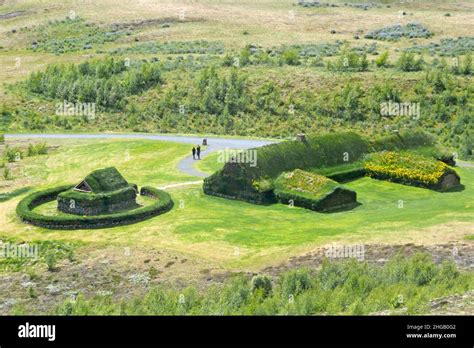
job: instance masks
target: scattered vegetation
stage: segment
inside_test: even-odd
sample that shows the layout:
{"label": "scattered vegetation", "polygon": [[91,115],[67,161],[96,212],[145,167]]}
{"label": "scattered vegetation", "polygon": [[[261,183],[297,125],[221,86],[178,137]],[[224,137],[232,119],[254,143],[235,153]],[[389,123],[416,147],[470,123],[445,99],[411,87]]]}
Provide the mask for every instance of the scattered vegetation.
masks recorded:
{"label": "scattered vegetation", "polygon": [[408,23],[410,24],[402,25],[398,24],[381,28],[370,32],[365,35],[365,38],[370,39],[390,41],[397,41],[403,38],[430,38],[433,34],[429,29],[418,23]]}
{"label": "scattered vegetation", "polygon": [[45,25],[32,29],[28,36],[33,38],[31,45],[32,50],[38,52],[45,52],[57,54],[57,55],[67,53],[98,48],[105,43],[112,42],[125,35],[129,35],[132,33],[110,28],[110,29],[99,27],[96,24],[87,22],[83,19],[78,17],[72,18],[68,17],[65,19],[52,21]]}
{"label": "scattered vegetation", "polygon": [[358,262],[354,259],[336,262],[324,261],[320,270],[299,269],[287,272],[272,280],[272,288],[271,293],[268,281],[252,281],[242,276],[227,281],[222,285],[216,285],[201,293],[192,286],[180,291],[161,287],[152,288],[145,296],[131,300],[114,301],[111,296],[100,296],[89,299],[80,296],[74,301],[67,300],[52,312],[58,315],[294,315],[349,314],[358,315],[374,313],[389,310],[405,309],[407,314],[418,314],[425,313],[432,299],[472,290],[474,282],[472,273],[465,273],[458,270],[454,262],[447,260],[437,266],[428,254],[416,254],[410,258],[400,255],[392,259],[382,267],[369,264],[365,262]]}
{"label": "scattered vegetation", "polygon": [[66,259],[70,261],[74,261],[74,251],[81,243],[73,242],[66,242],[53,240],[43,241],[24,242],[4,236],[0,237],[0,272],[16,272],[24,270],[31,266],[40,265],[45,265],[49,271],[57,268],[57,263]]}
{"label": "scattered vegetation", "polygon": [[137,44],[129,47],[125,47],[116,49],[111,52],[113,54],[166,54],[214,54],[218,55],[224,53],[224,43],[217,41],[196,40],[194,41],[170,41],[162,42],[156,41]]}
{"label": "scattered vegetation", "polygon": [[426,45],[419,45],[415,44],[410,48],[407,49],[408,51],[420,54],[424,53],[428,53],[432,56],[437,55],[442,56],[449,56],[454,57],[470,53],[474,50],[474,37],[471,36],[469,37],[447,38],[441,39],[439,43],[430,43]]}

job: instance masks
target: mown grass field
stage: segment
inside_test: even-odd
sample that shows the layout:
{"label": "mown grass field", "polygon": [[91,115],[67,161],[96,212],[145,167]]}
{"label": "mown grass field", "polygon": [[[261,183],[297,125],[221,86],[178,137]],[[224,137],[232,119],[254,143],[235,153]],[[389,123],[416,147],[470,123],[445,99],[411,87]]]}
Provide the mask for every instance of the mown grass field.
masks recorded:
{"label": "mown grass field", "polygon": [[[461,167],[457,169],[465,188],[461,191],[444,193],[371,179],[366,177],[344,184],[349,188],[356,191],[360,206],[350,211],[329,214],[319,213],[295,207],[291,208],[281,204],[262,206],[203,195],[200,184],[167,189],[176,204],[171,212],[138,224],[109,229],[65,231],[47,230],[22,224],[15,215],[15,208],[22,195],[2,203],[1,224],[3,234],[23,240],[46,240],[81,241],[92,246],[149,247],[179,251],[202,258],[230,269],[255,269],[284,260],[291,256],[333,243],[396,244],[410,243],[421,244],[437,244],[454,240],[460,241],[473,234],[474,207],[472,200],[474,192],[474,169]],[[187,155],[188,146],[173,143],[137,140],[130,141],[116,140],[82,140],[78,142],[61,140],[61,146],[47,155],[28,158],[19,163],[20,169],[33,174],[17,181],[17,185],[36,185],[37,189],[78,181],[93,169],[114,165],[131,182],[156,186],[197,180],[176,170],[177,162]],[[217,168],[216,154],[212,154],[200,163],[200,168],[208,170]]]}
{"label": "mown grass field", "polygon": [[[472,1],[417,1],[377,0],[378,6],[365,11],[345,4],[365,2],[357,0],[323,0],[340,6],[319,8],[299,6],[296,0],[184,1],[162,0],[87,1],[7,0],[0,2],[0,133],[95,133],[110,132],[188,134],[281,139],[294,137],[298,133],[314,134],[352,130],[370,138],[391,132],[420,128],[432,134],[448,150],[473,165],[473,70],[471,56],[474,51],[474,5]],[[263,206],[204,195],[198,178],[179,171],[178,162],[190,154],[190,145],[150,140],[47,140],[49,154],[22,158],[18,163],[0,158],[0,212],[0,241],[38,243],[45,247],[38,264],[23,260],[0,260],[0,273],[12,278],[0,285],[0,300],[21,299],[38,313],[50,313],[54,304],[67,299],[69,290],[91,295],[110,290],[118,299],[134,299],[126,314],[165,313],[151,304],[162,290],[144,296],[149,284],[142,286],[129,281],[129,276],[149,275],[152,283],[162,286],[169,301],[175,302],[174,284],[182,289],[197,280],[199,288],[225,281],[232,272],[255,272],[276,275],[282,267],[295,268],[332,244],[363,244],[374,262],[392,257],[392,247],[430,249],[434,262],[453,257],[454,246],[462,251],[458,267],[467,269],[474,246],[474,167],[456,167],[464,188],[444,193],[372,179],[365,177],[343,184],[356,192],[360,205],[349,211],[326,214],[280,204]],[[130,183],[166,188],[175,204],[171,212],[133,225],[106,229],[61,231],[43,229],[21,223],[14,212],[19,201],[32,191],[80,181],[93,170],[114,165]],[[365,314],[385,309],[399,293],[400,285],[413,294],[411,284],[391,284],[378,288],[371,302],[358,301],[359,289],[345,283],[345,296],[333,297],[333,291],[309,292],[296,301],[298,310],[284,304],[286,297],[276,294],[279,308],[255,308],[252,297],[247,298],[249,307],[227,311],[228,301],[239,288],[248,291],[248,280],[225,284],[222,298],[211,313],[282,314],[348,313]],[[102,62],[110,58],[136,72],[145,64],[156,68],[160,79],[151,79],[149,75],[110,74],[107,85],[96,68],[78,73],[64,65],[38,79],[52,65]],[[472,289],[472,271],[456,285],[445,282],[443,276],[411,298],[410,313],[422,313],[430,298]],[[396,41],[367,39],[369,31],[416,22],[432,33],[430,37],[404,37]],[[407,49],[435,45],[448,38],[453,40],[436,53],[416,53],[422,68],[403,68],[399,62]],[[98,302],[78,302],[72,313],[120,314],[121,308],[100,296]],[[57,112],[57,102],[92,102],[98,109],[93,118]],[[421,115],[382,115],[380,104],[389,101],[419,103]],[[211,174],[222,166],[217,152],[194,164],[198,170]],[[165,314],[198,314],[202,299],[197,299],[195,309],[184,310],[179,306]],[[51,295],[48,288],[57,283],[64,287],[61,296]],[[29,140],[7,140],[7,144],[27,149]],[[42,213],[55,213],[54,201],[37,208]],[[0,305],[0,313],[31,313],[28,306],[17,312]],[[356,56],[356,66],[346,70],[344,59]],[[36,282],[36,289],[22,287],[23,278]],[[67,303],[55,312],[68,315],[71,309]],[[384,54],[389,56],[384,64],[377,63]],[[36,301],[35,290],[46,301]],[[460,37],[463,43],[450,45]],[[99,89],[102,97],[92,97]],[[153,52],[154,43],[162,48]]]}

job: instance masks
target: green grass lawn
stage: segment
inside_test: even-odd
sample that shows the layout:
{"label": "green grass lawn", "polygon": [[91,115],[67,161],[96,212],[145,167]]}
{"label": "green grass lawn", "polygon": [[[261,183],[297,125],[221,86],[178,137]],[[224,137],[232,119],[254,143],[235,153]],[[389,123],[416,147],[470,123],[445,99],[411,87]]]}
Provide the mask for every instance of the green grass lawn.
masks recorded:
{"label": "green grass lawn", "polygon": [[[456,168],[465,187],[462,191],[442,193],[373,179],[365,177],[345,184],[349,189],[355,190],[361,205],[350,211],[326,214],[280,204],[262,206],[203,195],[200,184],[168,189],[176,205],[171,212],[137,224],[109,229],[65,231],[54,231],[26,225],[20,222],[15,215],[15,207],[22,195],[1,203],[2,209],[0,219],[3,234],[27,240],[50,240],[79,241],[96,245],[138,246],[150,246],[156,248],[167,248],[199,256],[229,268],[258,267],[316,247],[335,242],[354,243],[403,243],[414,242],[427,243],[463,239],[472,234],[474,181],[474,170],[470,168]],[[83,140],[77,144],[73,141],[61,141],[62,146],[48,155],[28,158],[21,163],[25,170],[33,174],[27,179],[13,182],[25,186],[47,187],[78,181],[94,169],[115,165],[128,181],[143,185],[159,185],[197,180],[179,172],[176,167],[177,162],[188,154],[188,145],[142,140]],[[199,164],[208,163],[208,171],[213,167],[212,154]],[[12,191],[20,186],[7,190]]]}
{"label": "green grass lawn", "polygon": [[222,168],[224,164],[223,162],[219,161],[219,152],[213,152],[208,155],[201,160],[196,163],[195,167],[201,171],[207,173],[213,173],[218,170]]}

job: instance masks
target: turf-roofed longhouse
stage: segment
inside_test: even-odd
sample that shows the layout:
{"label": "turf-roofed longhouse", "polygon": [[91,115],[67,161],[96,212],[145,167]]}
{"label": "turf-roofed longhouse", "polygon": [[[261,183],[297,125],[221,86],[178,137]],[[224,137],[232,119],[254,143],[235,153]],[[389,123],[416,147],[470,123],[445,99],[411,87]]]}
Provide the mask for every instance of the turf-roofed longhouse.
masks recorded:
{"label": "turf-roofed longhouse", "polygon": [[[416,159],[407,164],[408,168],[401,169],[393,174],[406,173],[413,174],[415,178],[432,180],[426,185],[415,185],[433,189],[444,189],[459,185],[459,176],[444,163],[454,164],[453,158],[443,149],[439,148],[430,135],[421,131],[414,130],[388,135],[373,139],[366,139],[352,132],[309,136],[301,141],[286,141],[254,149],[257,153],[257,165],[253,166],[249,163],[227,162],[223,168],[204,180],[203,190],[206,194],[260,204],[280,202],[286,203],[291,202],[295,205],[314,210],[323,211],[331,210],[356,203],[356,193],[346,189],[337,183],[353,180],[368,174],[375,178],[372,167],[364,166],[365,159],[371,154],[392,151],[416,151],[424,155],[409,157]],[[412,184],[412,181],[402,180],[403,184]],[[431,165],[423,169],[423,163]]]}
{"label": "turf-roofed longhouse", "polygon": [[304,141],[287,141],[262,147],[257,149],[257,166],[252,167],[249,163],[226,163],[222,169],[205,179],[203,189],[206,194],[256,203],[272,203],[277,201],[274,192],[273,182],[281,173],[301,169],[306,170],[316,168],[333,166],[359,160],[368,151],[369,143],[356,133],[348,133],[335,133],[323,135],[307,136]]}
{"label": "turf-roofed longhouse", "polygon": [[85,177],[85,179],[73,188],[59,194],[57,198],[58,204],[58,209],[66,213],[82,215],[93,215],[108,214],[131,208],[136,206],[136,187],[128,183],[115,167],[96,170]]}

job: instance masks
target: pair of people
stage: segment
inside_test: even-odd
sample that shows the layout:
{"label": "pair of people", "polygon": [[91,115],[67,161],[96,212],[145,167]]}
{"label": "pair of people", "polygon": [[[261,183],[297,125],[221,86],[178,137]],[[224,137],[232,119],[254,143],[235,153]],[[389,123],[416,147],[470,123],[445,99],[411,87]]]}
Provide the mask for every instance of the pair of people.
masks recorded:
{"label": "pair of people", "polygon": [[200,156],[201,150],[200,145],[197,145],[197,147],[193,147],[192,150],[193,159],[196,159],[196,155],[197,155],[197,159],[200,160]]}

